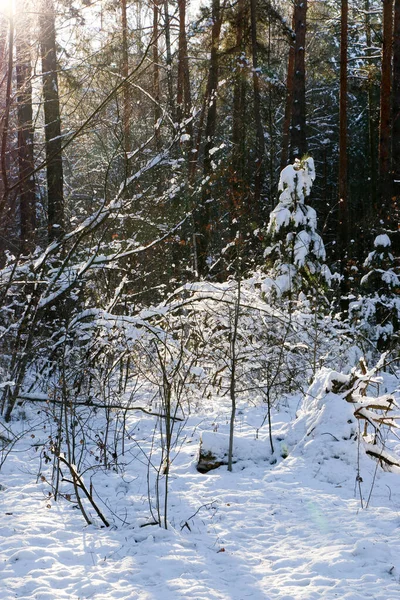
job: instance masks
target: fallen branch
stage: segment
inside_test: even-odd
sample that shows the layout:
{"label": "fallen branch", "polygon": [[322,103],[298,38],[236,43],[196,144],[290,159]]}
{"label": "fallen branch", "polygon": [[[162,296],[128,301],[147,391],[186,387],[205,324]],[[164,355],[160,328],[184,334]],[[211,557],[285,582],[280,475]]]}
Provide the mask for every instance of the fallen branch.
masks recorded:
{"label": "fallen branch", "polygon": [[[80,406],[89,408],[113,410],[135,411],[139,411],[151,416],[166,418],[164,414],[151,411],[139,406],[130,406],[114,404],[99,404],[88,401],[75,401],[77,402],[69,403],[75,407]],[[62,400],[58,400],[42,395],[35,396],[32,394],[22,394],[24,393],[18,395],[17,399],[19,400],[33,402],[44,402],[48,404],[60,405],[64,404]],[[184,422],[183,418],[175,416],[170,418],[176,421]]]}
{"label": "fallen branch", "polygon": [[74,466],[67,461],[64,456],[58,454],[58,460],[67,466],[70,472],[73,481],[72,483],[81,489],[85,495],[100,519],[106,527],[109,527],[109,523],[105,518],[96,504],[91,493],[87,489],[81,477],[74,468]]}

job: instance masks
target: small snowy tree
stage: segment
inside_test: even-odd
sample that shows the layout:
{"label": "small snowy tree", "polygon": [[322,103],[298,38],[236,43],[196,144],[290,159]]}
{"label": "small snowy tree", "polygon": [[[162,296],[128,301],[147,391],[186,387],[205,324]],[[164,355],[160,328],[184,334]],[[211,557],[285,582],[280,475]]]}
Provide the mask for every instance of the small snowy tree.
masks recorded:
{"label": "small snowy tree", "polygon": [[400,321],[400,283],[399,270],[395,263],[395,259],[391,251],[391,241],[387,234],[381,234],[374,239],[374,250],[370,252],[363,266],[368,270],[360,282],[364,292],[356,301],[351,303],[349,309],[350,315],[357,324],[360,330],[376,347],[380,351],[389,350],[395,334],[399,331]]}
{"label": "small snowy tree", "polygon": [[280,192],[279,203],[271,213],[267,230],[271,242],[266,249],[265,255],[272,266],[269,275],[263,282],[262,291],[268,296],[293,298],[293,295],[304,289],[317,288],[322,284],[326,284],[330,282],[332,276],[330,270],[325,264],[326,254],[324,244],[316,230],[317,226],[317,219],[315,210],[305,202],[310,193],[315,177],[314,161],[311,157],[301,160],[296,159],[294,165],[289,165],[282,170],[278,188]]}

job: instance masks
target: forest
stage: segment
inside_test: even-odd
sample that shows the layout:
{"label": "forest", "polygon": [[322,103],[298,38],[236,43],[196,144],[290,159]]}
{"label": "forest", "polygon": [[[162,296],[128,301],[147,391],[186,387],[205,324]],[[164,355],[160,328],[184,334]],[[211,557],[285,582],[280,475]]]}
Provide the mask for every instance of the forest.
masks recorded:
{"label": "forest", "polygon": [[400,543],[397,539],[400,480],[400,0],[0,0],[0,554],[4,559],[0,598],[48,599],[229,600],[400,599]]}

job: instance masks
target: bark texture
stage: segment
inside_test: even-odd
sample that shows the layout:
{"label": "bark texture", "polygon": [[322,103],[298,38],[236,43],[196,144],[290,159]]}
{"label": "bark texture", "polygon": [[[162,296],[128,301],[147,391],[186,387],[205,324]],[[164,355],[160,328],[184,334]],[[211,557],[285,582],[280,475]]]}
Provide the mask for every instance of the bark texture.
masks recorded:
{"label": "bark texture", "polygon": [[201,204],[197,207],[195,221],[195,228],[197,264],[198,276],[204,276],[207,272],[207,256],[209,244],[211,223],[210,222],[211,181],[213,172],[212,161],[212,156],[210,152],[214,145],[214,139],[217,121],[217,94],[219,71],[219,58],[218,53],[222,20],[221,15],[220,0],[212,0],[212,26],[211,45],[210,64],[207,84],[206,101],[206,114],[204,160],[203,167],[204,177],[207,181],[205,185],[201,200]]}
{"label": "bark texture", "polygon": [[381,219],[386,223],[389,216],[391,195],[391,98],[392,76],[392,54],[393,32],[393,0],[383,0],[383,38],[382,61],[381,95],[380,104],[379,175],[380,205],[378,208],[378,213]]}
{"label": "bark texture", "polygon": [[20,0],[17,4],[18,21],[17,19],[16,54],[17,111],[18,129],[18,152],[19,186],[20,238],[22,252],[27,253],[34,248],[34,236],[36,224],[35,179],[33,174],[34,168],[33,135],[32,78],[29,27],[27,20],[22,18],[22,4]]}
{"label": "bark texture", "polygon": [[[392,161],[393,183],[393,203],[392,210],[394,214],[394,222],[399,222],[400,214],[400,0],[395,0],[394,11],[394,24],[393,47],[393,107],[393,126]],[[396,244],[398,251],[400,244],[398,238]],[[396,237],[399,238],[399,232]]]}
{"label": "bark texture", "polygon": [[294,49],[293,101],[291,131],[291,161],[295,158],[301,158],[307,151],[306,124],[306,113],[305,76],[306,78],[305,62],[306,28],[307,6],[307,0],[295,0],[294,11],[295,42]]}
{"label": "bark texture", "polygon": [[348,154],[347,111],[347,101],[348,79],[347,71],[348,57],[348,0],[341,0],[341,35],[340,58],[340,88],[339,111],[339,233],[339,241],[340,255],[343,259],[345,256],[348,238]]}
{"label": "bark texture", "polygon": [[64,230],[64,209],[63,176],[60,107],[57,68],[55,20],[55,16],[53,0],[43,0],[40,18],[40,27],[43,88],[43,96],[45,127],[45,135],[47,175],[48,213],[48,233],[50,241],[61,236]]}

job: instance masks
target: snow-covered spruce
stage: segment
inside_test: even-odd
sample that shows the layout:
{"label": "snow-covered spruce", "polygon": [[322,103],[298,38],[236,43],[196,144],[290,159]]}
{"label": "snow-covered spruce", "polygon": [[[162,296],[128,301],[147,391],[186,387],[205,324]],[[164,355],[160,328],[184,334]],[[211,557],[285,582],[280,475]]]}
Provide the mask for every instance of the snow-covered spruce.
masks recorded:
{"label": "snow-covered spruce", "polygon": [[265,295],[279,298],[296,294],[302,289],[314,289],[331,282],[332,274],[325,263],[326,255],[324,244],[320,236],[317,232],[317,220],[316,211],[310,206],[306,204],[306,200],[310,193],[315,177],[314,160],[310,157],[301,161],[297,159],[293,165],[288,165],[281,173],[279,184],[280,195],[278,204],[271,213],[267,230],[270,242],[265,251],[265,256],[271,266],[271,270],[263,282],[262,289]]}
{"label": "snow-covered spruce", "polygon": [[364,291],[357,300],[351,303],[349,309],[350,316],[366,339],[370,340],[372,344],[379,352],[390,349],[394,335],[399,331],[400,315],[400,286],[399,269],[396,265],[394,257],[391,251],[391,241],[388,235],[382,234],[376,237],[374,241],[374,250],[370,252],[364,263],[367,272],[361,280],[361,285]]}

